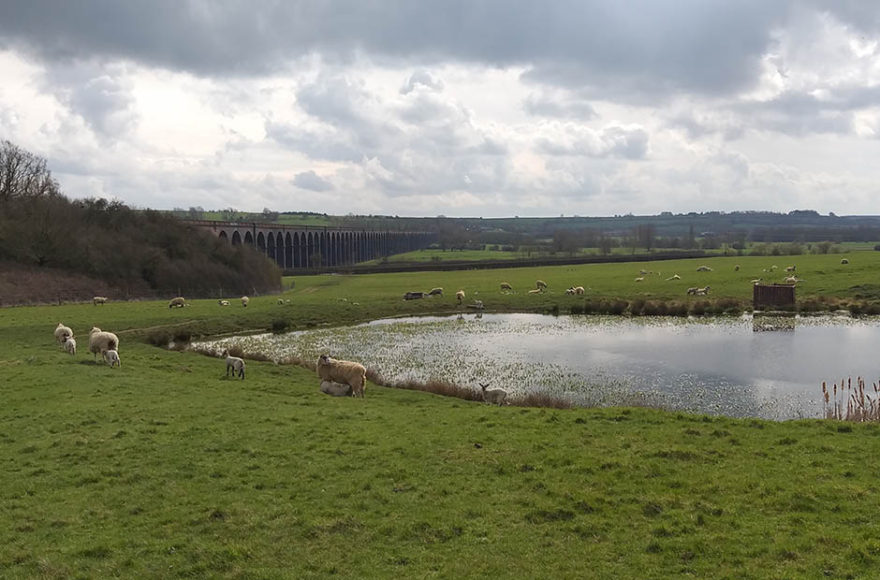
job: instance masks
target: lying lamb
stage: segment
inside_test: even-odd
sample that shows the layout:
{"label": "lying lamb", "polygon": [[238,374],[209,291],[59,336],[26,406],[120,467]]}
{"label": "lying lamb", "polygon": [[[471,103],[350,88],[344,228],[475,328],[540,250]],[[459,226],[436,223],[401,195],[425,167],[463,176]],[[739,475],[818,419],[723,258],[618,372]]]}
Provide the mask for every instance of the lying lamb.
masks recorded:
{"label": "lying lamb", "polygon": [[236,375],[237,371],[239,376],[243,381],[245,373],[245,362],[242,358],[233,356],[230,355],[228,349],[224,349],[221,353],[221,357],[225,357],[226,365],[226,376],[228,377],[231,368],[233,379]]}
{"label": "lying lamb", "polygon": [[404,300],[408,300],[421,299],[425,296],[425,292],[406,292],[404,295]]}
{"label": "lying lamb", "polygon": [[492,389],[488,389],[489,384],[485,384],[479,383],[482,390],[483,401],[488,403],[500,405],[505,404],[508,393],[504,390],[499,388]]}
{"label": "lying lamb", "polygon": [[336,397],[348,396],[352,396],[352,389],[350,385],[331,381],[322,381],[319,390],[323,393]]}
{"label": "lying lamb", "polygon": [[229,306],[230,304],[229,300],[221,299],[218,300],[218,305],[223,306]]}
{"label": "lying lamb", "polygon": [[347,384],[352,388],[352,396],[357,397],[364,397],[364,393],[366,380],[366,368],[359,363],[355,362],[334,359],[326,354],[322,354],[317,362],[317,374],[322,380]]}
{"label": "lying lamb", "polygon": [[112,368],[114,365],[121,367],[121,363],[117,350],[110,350],[104,351],[103,356],[104,361]]}
{"label": "lying lamb", "polygon": [[430,296],[441,295],[442,297],[443,292],[443,288],[439,287],[438,287],[431,289],[427,294]]}

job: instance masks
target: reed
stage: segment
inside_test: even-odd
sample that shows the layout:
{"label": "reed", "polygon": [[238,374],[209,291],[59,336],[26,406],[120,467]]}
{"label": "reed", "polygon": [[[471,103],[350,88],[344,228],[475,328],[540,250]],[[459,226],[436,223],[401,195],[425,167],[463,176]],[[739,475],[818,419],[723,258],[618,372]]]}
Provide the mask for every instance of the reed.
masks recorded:
{"label": "reed", "polygon": [[[858,376],[854,387],[851,376],[845,380],[841,380],[839,385],[835,382],[830,390],[823,380],[822,387],[825,419],[856,422],[880,422],[880,386],[875,381],[870,389],[866,387],[866,381]],[[873,390],[873,394],[869,391]]]}

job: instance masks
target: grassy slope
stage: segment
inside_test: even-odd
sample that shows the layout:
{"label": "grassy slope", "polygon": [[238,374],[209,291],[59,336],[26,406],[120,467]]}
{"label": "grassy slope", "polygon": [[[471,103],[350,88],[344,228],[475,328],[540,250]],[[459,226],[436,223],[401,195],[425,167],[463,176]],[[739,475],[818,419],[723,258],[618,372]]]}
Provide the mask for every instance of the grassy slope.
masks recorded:
{"label": "grassy slope", "polygon": [[[262,327],[283,316],[295,327],[399,313],[456,309],[452,296],[408,303],[398,299],[403,290],[446,285],[448,295],[459,286],[503,309],[539,308],[573,298],[561,294],[563,286],[579,282],[612,296],[673,293],[659,281],[633,283],[639,264],[523,270],[297,278],[290,305],[277,305],[274,297],[256,297],[247,309],[198,300],[191,308],[169,310],[164,302],[7,308],[0,311],[0,577],[213,576],[231,577],[416,576],[567,576],[663,578],[679,575],[719,578],[867,577],[879,561],[877,470],[869,454],[880,433],[877,426],[808,421],[782,423],[682,415],[642,409],[579,409],[563,411],[492,407],[415,392],[369,387],[366,400],[334,399],[317,392],[317,379],[307,370],[249,361],[247,381],[225,379],[222,361],[193,354],[164,351],[139,342],[148,326],[175,324],[206,332]],[[850,254],[851,269],[838,273],[839,257],[797,260],[805,287],[845,296],[850,286],[869,286],[877,266],[876,253]],[[93,323],[121,334],[121,370],[91,363],[85,332]],[[700,280],[734,297],[750,295],[727,258],[708,261],[715,269]],[[80,340],[80,354],[74,359],[53,346],[52,330],[59,320],[72,326]],[[522,289],[539,277],[549,281],[553,293],[542,296],[497,293],[500,278]],[[687,277],[697,276],[695,262],[662,265]],[[758,259],[740,260],[742,276],[765,266]]]}

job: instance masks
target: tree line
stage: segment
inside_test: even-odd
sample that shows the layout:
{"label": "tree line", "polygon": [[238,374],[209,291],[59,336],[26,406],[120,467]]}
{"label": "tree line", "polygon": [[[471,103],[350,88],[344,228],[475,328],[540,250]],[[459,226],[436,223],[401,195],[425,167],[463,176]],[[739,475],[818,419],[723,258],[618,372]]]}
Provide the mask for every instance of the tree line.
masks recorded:
{"label": "tree line", "polygon": [[263,293],[280,289],[281,272],[274,263],[248,246],[233,246],[193,227],[187,226],[166,212],[133,209],[120,202],[97,198],[71,201],[61,193],[60,187],[47,168],[46,160],[5,140],[0,143],[0,260],[23,265],[57,269],[86,275],[119,288],[140,289],[145,293],[170,288],[186,288],[195,295],[209,293],[220,286],[235,294]]}

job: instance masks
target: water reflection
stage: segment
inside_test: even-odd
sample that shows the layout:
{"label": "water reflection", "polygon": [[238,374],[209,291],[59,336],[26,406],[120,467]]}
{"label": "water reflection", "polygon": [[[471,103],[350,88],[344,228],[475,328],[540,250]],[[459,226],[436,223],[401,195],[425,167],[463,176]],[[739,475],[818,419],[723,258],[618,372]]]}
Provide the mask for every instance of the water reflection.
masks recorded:
{"label": "water reflection", "polygon": [[479,388],[476,383],[485,382],[517,392],[539,390],[571,398],[576,404],[595,405],[645,404],[715,414],[781,419],[822,416],[821,384],[852,376],[879,377],[880,367],[875,352],[880,339],[880,327],[875,320],[863,321],[846,318],[744,317],[733,319],[688,320],[667,318],[558,317],[524,314],[499,315],[467,312],[456,316],[382,320],[354,327],[231,339],[248,349],[280,357],[292,354],[309,359],[323,352],[361,361],[390,378],[424,380],[439,379]]}

